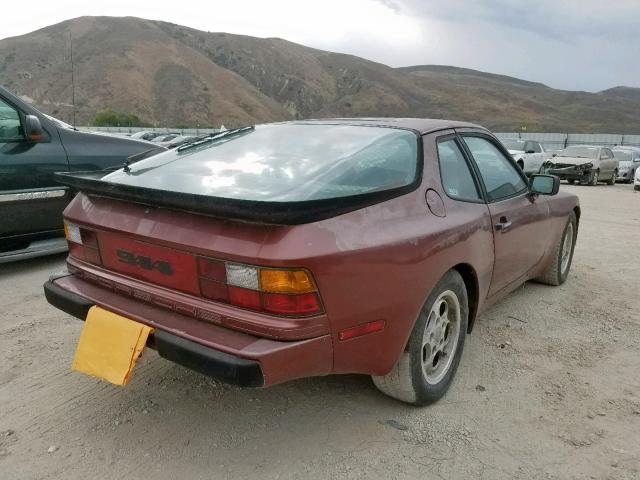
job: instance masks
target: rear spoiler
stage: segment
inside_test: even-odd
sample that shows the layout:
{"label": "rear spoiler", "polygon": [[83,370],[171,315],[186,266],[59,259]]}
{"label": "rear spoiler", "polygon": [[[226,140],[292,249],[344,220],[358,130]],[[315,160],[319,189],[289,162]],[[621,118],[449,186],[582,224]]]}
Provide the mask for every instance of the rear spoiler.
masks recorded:
{"label": "rear spoiler", "polygon": [[330,218],[398,197],[416,189],[418,185],[414,183],[393,189],[350,196],[316,200],[283,202],[244,200],[185,193],[113,183],[101,179],[109,172],[101,171],[60,173],[54,173],[56,181],[86,194],[100,196],[158,207],[181,210],[227,219],[256,223],[280,225],[294,225],[314,222]]}

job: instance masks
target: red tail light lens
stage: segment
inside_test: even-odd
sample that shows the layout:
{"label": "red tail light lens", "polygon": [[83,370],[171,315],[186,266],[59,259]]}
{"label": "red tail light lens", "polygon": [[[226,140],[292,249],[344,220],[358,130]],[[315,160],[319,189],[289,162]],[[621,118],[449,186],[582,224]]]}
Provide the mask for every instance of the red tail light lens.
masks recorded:
{"label": "red tail light lens", "polygon": [[258,311],[261,310],[260,292],[243,288],[229,286],[229,300],[231,304],[240,307]]}
{"label": "red tail light lens", "polygon": [[320,311],[320,303],[317,294],[315,293],[309,293],[296,295],[278,294],[263,293],[262,296],[264,310],[270,313],[286,315],[309,315]]}

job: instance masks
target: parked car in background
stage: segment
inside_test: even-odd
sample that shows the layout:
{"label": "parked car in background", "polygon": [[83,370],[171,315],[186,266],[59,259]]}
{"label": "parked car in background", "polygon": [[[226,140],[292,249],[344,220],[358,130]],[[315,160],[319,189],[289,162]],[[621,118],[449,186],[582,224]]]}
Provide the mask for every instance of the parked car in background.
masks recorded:
{"label": "parked car in background", "polygon": [[[556,286],[564,282],[569,272],[580,214],[577,196],[559,191],[559,179],[548,175],[525,176],[503,145],[486,129],[469,123],[420,119],[328,119],[246,127],[213,134],[104,176],[98,173],[61,175],[62,181],[81,192],[65,212],[70,251],[67,274],[54,277],[44,286],[48,302],[70,314],[116,329],[116,324],[154,330],[150,342],[165,359],[242,386],[268,386],[297,378],[334,373],[371,374],[378,389],[405,402],[422,405],[436,401],[447,391],[457,368],[466,337],[479,313],[530,278]],[[124,370],[132,366],[127,349]]]}
{"label": "parked car in background", "polygon": [[605,181],[610,185],[614,185],[617,177],[619,163],[610,149],[605,147],[584,145],[574,145],[566,148],[555,155],[544,163],[543,171],[550,174],[558,176],[561,179],[567,180],[571,184],[576,182],[592,185]]}
{"label": "parked car in background", "polygon": [[639,191],[640,189],[640,168],[639,168],[637,169],[636,169],[634,181],[634,190]]}
{"label": "parked car in background", "polygon": [[180,137],[180,134],[174,133],[170,134],[166,134],[160,135],[151,140],[153,143],[166,147],[179,137]]}
{"label": "parked car in background", "polygon": [[619,162],[618,173],[617,180],[626,183],[632,183],[634,180],[636,170],[640,167],[640,148],[636,147],[629,147],[617,146],[612,151],[615,157]]}
{"label": "parked car in background", "polygon": [[519,139],[502,139],[502,143],[508,150],[515,160],[518,166],[528,175],[535,173],[539,173],[545,160],[550,156],[545,151],[544,147],[538,141]]}
{"label": "parked car in background", "polygon": [[54,178],[54,172],[86,170],[100,170],[110,167],[121,166],[129,156],[143,152],[156,153],[165,149],[145,142],[123,137],[116,137],[77,131],[74,127],[41,112],[4,88],[0,87],[0,263],[13,260],[63,251],[67,248],[63,234],[62,211],[74,195],[73,190],[58,183]]}
{"label": "parked car in background", "polygon": [[175,148],[182,145],[192,141],[200,137],[192,135],[181,135],[171,140],[170,140],[166,147],[170,149]]}
{"label": "parked car in background", "polygon": [[161,133],[152,131],[139,131],[141,132],[137,132],[130,135],[131,138],[144,140],[149,141],[150,141],[159,136],[162,135]]}

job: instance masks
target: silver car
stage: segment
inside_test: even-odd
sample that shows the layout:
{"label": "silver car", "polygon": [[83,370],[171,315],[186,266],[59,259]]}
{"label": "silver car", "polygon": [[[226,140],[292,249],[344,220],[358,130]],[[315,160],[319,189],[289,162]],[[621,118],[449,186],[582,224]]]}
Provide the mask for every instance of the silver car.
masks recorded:
{"label": "silver car", "polygon": [[546,153],[544,147],[538,141],[519,139],[504,139],[502,142],[514,159],[518,165],[527,175],[532,174],[539,173],[544,162],[550,155]]}
{"label": "silver car", "polygon": [[636,147],[631,147],[617,146],[612,151],[615,157],[619,162],[619,167],[617,180],[626,183],[632,183],[634,180],[635,173],[640,165],[640,148]]}
{"label": "silver car", "polygon": [[618,174],[619,162],[614,156],[612,151],[607,147],[587,145],[574,145],[564,149],[545,162],[543,168],[544,172],[566,180],[571,184],[577,182],[592,185],[605,181],[610,185],[614,185]]}

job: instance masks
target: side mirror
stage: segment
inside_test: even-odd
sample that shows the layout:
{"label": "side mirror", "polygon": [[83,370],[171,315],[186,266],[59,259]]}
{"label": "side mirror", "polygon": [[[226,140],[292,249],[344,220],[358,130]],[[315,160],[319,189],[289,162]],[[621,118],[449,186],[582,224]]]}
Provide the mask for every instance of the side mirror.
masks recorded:
{"label": "side mirror", "polygon": [[46,135],[40,121],[38,117],[34,115],[25,115],[25,139],[27,142],[34,143],[41,142],[46,140]]}
{"label": "side mirror", "polygon": [[552,156],[552,157],[556,157],[557,155],[557,153],[553,153]]}
{"label": "side mirror", "polygon": [[559,192],[560,182],[559,177],[553,175],[537,174],[533,174],[530,179],[530,191],[532,194],[547,195],[555,195]]}

